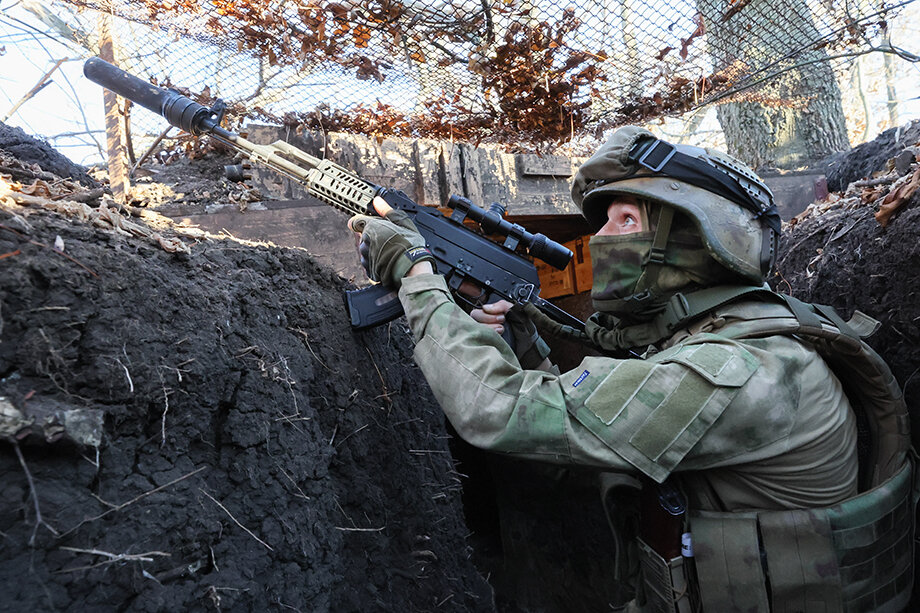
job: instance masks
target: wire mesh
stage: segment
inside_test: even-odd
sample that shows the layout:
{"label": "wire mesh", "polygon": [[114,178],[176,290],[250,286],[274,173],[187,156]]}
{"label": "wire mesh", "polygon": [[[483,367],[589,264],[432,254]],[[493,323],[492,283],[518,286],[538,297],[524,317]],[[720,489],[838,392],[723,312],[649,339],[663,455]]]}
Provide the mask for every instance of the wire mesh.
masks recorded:
{"label": "wire mesh", "polygon": [[[469,142],[500,142],[512,149],[549,149],[569,139],[600,134],[611,127],[684,112],[708,104],[737,100],[772,101],[757,98],[757,87],[788,70],[842,69],[857,56],[886,44],[887,27],[900,8],[912,1],[834,0],[582,0],[576,6],[560,0],[294,0],[54,0],[67,22],[93,42],[99,11],[112,15],[123,68],[164,85],[182,86],[205,103],[218,96],[229,103],[238,120],[260,118],[300,127],[386,135],[440,138]],[[163,122],[138,110],[132,118],[135,132],[158,132]]]}

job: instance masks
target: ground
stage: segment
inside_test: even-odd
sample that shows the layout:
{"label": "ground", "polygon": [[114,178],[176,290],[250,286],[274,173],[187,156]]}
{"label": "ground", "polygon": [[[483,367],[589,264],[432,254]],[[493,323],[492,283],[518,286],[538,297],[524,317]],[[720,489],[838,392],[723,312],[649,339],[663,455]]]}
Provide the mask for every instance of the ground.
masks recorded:
{"label": "ground", "polygon": [[[0,583],[4,594],[0,610],[139,611],[187,610],[262,611],[596,611],[629,598],[609,582],[612,542],[599,502],[594,472],[499,460],[473,450],[452,436],[411,356],[411,341],[402,320],[365,333],[352,332],[341,304],[344,281],[301,250],[215,237],[176,227],[142,210],[175,203],[201,205],[244,201],[247,194],[220,174],[226,155],[153,164],[125,218],[138,225],[116,230],[99,212],[113,205],[90,176],[45,145],[0,124],[0,174],[15,166],[14,180],[35,185],[38,201],[48,203],[87,193],[88,210],[0,204]],[[873,215],[885,193],[858,187],[816,205],[787,229],[774,286],[805,300],[834,305],[847,318],[856,308],[883,321],[881,331],[870,341],[891,365],[915,414],[920,407],[918,342],[920,253],[915,237],[920,211],[914,194],[883,228]],[[836,167],[865,178],[865,149],[835,158]],[[894,139],[873,149],[877,167],[915,143]]]}
{"label": "ground", "polygon": [[[450,454],[442,415],[411,359],[411,344],[400,322],[362,334],[352,332],[342,306],[343,281],[300,250],[206,238],[181,238],[187,249],[169,253],[150,238],[126,236],[98,221],[96,225],[35,208],[6,206],[0,214],[0,401],[6,413],[36,415],[56,410],[65,429],[27,427],[7,435],[0,447],[0,579],[4,610],[141,611],[247,610],[356,611],[493,610],[492,591],[471,562],[460,500],[460,478]],[[93,436],[70,429],[69,419],[95,411],[102,416],[99,447],[83,444]]]}

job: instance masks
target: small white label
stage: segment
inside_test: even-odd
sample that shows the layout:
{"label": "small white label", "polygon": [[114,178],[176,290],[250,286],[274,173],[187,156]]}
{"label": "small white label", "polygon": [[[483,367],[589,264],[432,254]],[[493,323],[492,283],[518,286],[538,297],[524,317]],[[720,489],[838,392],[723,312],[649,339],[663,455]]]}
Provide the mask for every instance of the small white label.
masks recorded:
{"label": "small white label", "polygon": [[690,558],[694,557],[692,541],[691,532],[686,532],[682,534],[681,541],[681,556]]}
{"label": "small white label", "polygon": [[589,370],[584,370],[581,374],[573,384],[574,385],[571,386],[576,387],[581,383],[587,378],[589,374]]}

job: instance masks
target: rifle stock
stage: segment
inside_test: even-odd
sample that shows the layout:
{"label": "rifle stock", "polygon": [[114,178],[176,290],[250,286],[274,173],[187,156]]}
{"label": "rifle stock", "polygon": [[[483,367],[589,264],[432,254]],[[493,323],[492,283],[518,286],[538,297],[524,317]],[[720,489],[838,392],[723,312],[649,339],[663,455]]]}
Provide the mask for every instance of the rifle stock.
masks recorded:
{"label": "rifle stock", "polygon": [[[374,196],[381,196],[394,208],[403,210],[411,217],[436,259],[437,271],[444,276],[456,296],[463,281],[469,280],[483,289],[482,303],[503,299],[519,304],[531,302],[556,321],[580,330],[585,326],[581,321],[539,297],[539,279],[533,262],[515,251],[523,244],[530,256],[539,258],[559,269],[564,269],[572,257],[571,251],[541,234],[531,234],[519,225],[507,222],[498,211],[485,211],[464,198],[452,195],[448,204],[454,211],[449,218],[435,208],[418,205],[402,192],[377,186],[333,162],[317,158],[283,141],[277,141],[269,145],[257,145],[234,133],[220,127],[224,106],[219,102],[209,109],[185,96],[144,81],[99,58],[90,58],[84,64],[84,75],[92,81],[164,117],[170,124],[194,135],[206,134],[251,160],[303,185],[311,196],[347,214],[376,215],[372,203]],[[364,289],[346,292],[346,303],[353,328],[362,329],[383,324],[402,315],[403,309],[394,291],[378,284]],[[484,231],[505,236],[504,244],[498,244],[464,225],[467,218],[477,221]],[[506,329],[505,339],[510,341],[510,331]]]}

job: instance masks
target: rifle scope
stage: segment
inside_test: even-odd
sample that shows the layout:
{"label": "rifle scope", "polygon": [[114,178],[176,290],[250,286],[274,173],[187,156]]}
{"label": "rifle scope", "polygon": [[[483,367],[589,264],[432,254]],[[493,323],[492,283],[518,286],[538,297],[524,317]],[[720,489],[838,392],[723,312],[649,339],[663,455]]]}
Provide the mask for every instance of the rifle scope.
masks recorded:
{"label": "rifle scope", "polygon": [[541,233],[532,234],[518,224],[513,224],[501,218],[504,207],[494,204],[488,211],[476,205],[467,199],[453,194],[446,203],[454,212],[450,218],[462,223],[466,216],[477,222],[486,234],[499,234],[506,237],[505,246],[513,250],[522,242],[530,255],[540,259],[560,270],[564,270],[570,262],[573,255],[571,251],[561,244],[550,239]]}
{"label": "rifle scope", "polygon": [[84,64],[84,75],[90,80],[123,97],[131,100],[150,110],[163,116],[170,124],[194,135],[211,132],[218,128],[221,118],[219,113],[202,105],[175,91],[165,89],[142,80],[97,57],[88,59]]}

